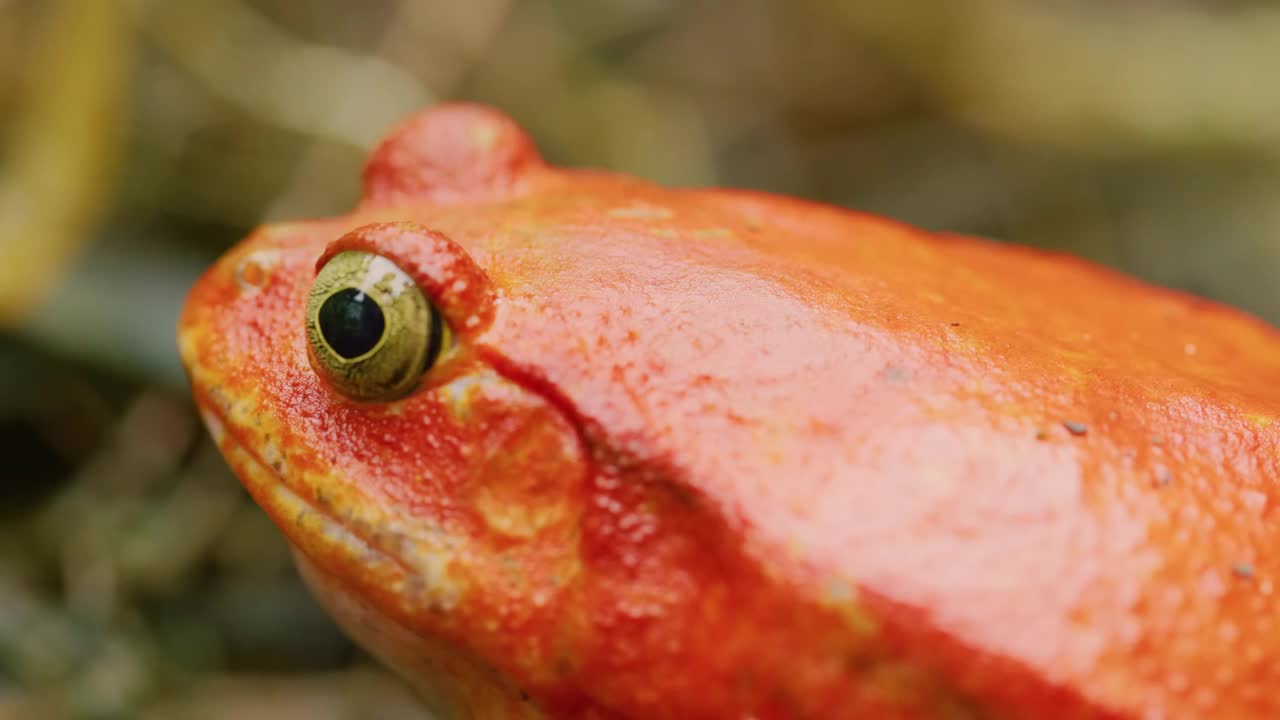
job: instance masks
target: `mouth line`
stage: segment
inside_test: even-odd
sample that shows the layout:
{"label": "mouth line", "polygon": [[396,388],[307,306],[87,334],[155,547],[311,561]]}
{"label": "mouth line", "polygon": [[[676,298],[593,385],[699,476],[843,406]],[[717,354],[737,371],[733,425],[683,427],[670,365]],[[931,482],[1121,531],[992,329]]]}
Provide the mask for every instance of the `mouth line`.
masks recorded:
{"label": "mouth line", "polygon": [[357,532],[341,521],[332,511],[308,499],[291,485],[285,473],[264,458],[259,449],[241,439],[237,428],[228,422],[226,415],[217,406],[218,402],[206,397],[197,404],[211,436],[243,485],[253,484],[251,495],[270,495],[270,503],[258,501],[259,506],[279,525],[286,520],[283,512],[278,518],[264,506],[296,509],[290,521],[293,527],[305,532],[305,523],[310,518],[318,519],[327,543],[391,563],[407,575],[419,575],[418,569],[399,555],[383,547],[373,539]]}

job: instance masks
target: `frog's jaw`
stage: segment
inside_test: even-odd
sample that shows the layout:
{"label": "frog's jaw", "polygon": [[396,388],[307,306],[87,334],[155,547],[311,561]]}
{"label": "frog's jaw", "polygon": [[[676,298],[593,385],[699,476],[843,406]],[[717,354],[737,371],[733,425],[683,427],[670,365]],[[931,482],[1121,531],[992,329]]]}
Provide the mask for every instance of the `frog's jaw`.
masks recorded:
{"label": "frog's jaw", "polygon": [[[426,634],[416,633],[349,589],[346,580],[322,568],[308,553],[331,560],[336,556],[363,558],[363,569],[391,587],[401,587],[409,582],[404,561],[390,555],[349,530],[329,512],[303,499],[261,458],[227,433],[221,414],[203,408],[204,421],[225,456],[256,500],[290,536],[297,566],[316,599],[355,641],[412,683],[434,716],[443,720],[474,717],[519,720],[545,717],[496,670],[453,644]],[[441,602],[454,594],[438,568],[417,573],[434,576]],[[293,517],[291,525],[283,521]]]}
{"label": "frog's jaw", "polygon": [[203,390],[197,385],[196,394],[204,424],[230,466],[253,498],[280,527],[294,547],[311,556],[358,569],[362,577],[373,580],[388,593],[415,605],[448,609],[457,603],[462,589],[447,576],[446,567],[460,545],[459,538],[445,537],[420,523],[407,523],[385,511],[382,506],[329,468],[308,468],[283,452],[276,439],[290,436],[260,405],[254,392],[232,399],[219,389]]}
{"label": "frog's jaw", "polygon": [[[315,495],[306,488],[328,484],[313,478],[303,481],[287,473],[286,460],[268,439],[273,435],[270,420],[249,409],[254,404],[246,398],[234,403],[217,393],[197,394],[204,422],[221,451],[250,494],[288,536],[300,572],[315,597],[351,638],[388,666],[410,681],[437,718],[487,718],[521,720],[546,717],[503,673],[457,643],[419,627],[412,629],[382,607],[392,607],[401,615],[422,619],[424,607],[443,620],[463,599],[463,588],[451,578],[448,569],[459,550],[435,539],[428,541],[393,517],[372,518],[378,507],[367,499],[356,501],[351,495],[318,503],[303,496]],[[381,527],[381,533],[369,534],[368,527]],[[240,438],[250,432],[248,443]]]}

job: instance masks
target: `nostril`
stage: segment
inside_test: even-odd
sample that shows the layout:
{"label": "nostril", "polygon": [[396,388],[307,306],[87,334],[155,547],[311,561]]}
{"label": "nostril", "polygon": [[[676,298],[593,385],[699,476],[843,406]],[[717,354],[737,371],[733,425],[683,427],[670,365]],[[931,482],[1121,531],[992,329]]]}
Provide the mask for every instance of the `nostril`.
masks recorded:
{"label": "nostril", "polygon": [[266,286],[272,274],[280,259],[280,254],[278,250],[259,250],[250,253],[240,260],[235,269],[235,277],[237,285],[244,292],[257,292]]}

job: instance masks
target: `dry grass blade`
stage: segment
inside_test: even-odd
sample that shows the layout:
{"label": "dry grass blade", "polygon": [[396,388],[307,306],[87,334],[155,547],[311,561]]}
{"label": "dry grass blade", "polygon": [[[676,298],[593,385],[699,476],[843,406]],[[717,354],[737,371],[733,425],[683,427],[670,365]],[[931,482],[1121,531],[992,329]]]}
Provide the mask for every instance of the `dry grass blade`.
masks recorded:
{"label": "dry grass blade", "polygon": [[30,64],[35,75],[28,86],[33,89],[10,137],[10,161],[0,179],[0,254],[7,260],[0,264],[0,327],[16,325],[35,308],[90,237],[90,230],[107,199],[109,181],[118,156],[125,112],[123,92],[129,58],[129,34],[121,0],[60,0],[47,7],[44,42]]}

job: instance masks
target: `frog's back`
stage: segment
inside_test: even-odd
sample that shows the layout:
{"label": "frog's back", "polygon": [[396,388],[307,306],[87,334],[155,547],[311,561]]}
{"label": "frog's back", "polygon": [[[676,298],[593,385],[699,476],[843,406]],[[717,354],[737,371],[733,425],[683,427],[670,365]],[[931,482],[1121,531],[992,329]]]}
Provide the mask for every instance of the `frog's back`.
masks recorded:
{"label": "frog's back", "polygon": [[[1042,681],[1079,692],[1095,707],[1134,717],[1271,717],[1280,713],[1280,698],[1268,690],[1280,682],[1280,630],[1273,587],[1280,565],[1268,550],[1280,542],[1273,512],[1280,486],[1280,335],[1264,323],[1232,308],[1148,285],[1075,258],[970,238],[938,236],[820,209],[814,273],[833,266],[853,336],[863,336],[868,357],[828,376],[829,388],[845,398],[843,433],[822,451],[840,463],[810,462],[809,505],[781,522],[824,564],[840,568],[911,622],[924,618],[962,646],[1023,663]],[[779,229],[785,256],[804,244],[804,225],[787,219]],[[948,671],[962,677],[976,659],[958,648]],[[788,515],[776,503],[760,502],[756,518]],[[1011,678],[992,676],[984,695]]]}
{"label": "frog's back", "polygon": [[[871,613],[908,656],[961,683],[973,696],[1034,709],[1060,689],[1096,710],[1168,712],[1193,701],[1215,716],[1262,716],[1280,709],[1269,688],[1280,682],[1280,634],[1270,593],[1280,562],[1263,550],[1280,544],[1270,513],[1280,475],[1280,338],[1264,324],[1234,310],[1150,286],[1071,258],[966,238],[939,236],[832,208],[751,193],[667,190],[611,176],[550,171],[540,188],[511,203],[499,227],[455,227],[504,295],[492,334],[494,353],[536,371],[581,417],[591,441],[697,495],[719,514],[769,572]],[[976,657],[1009,671],[971,673]],[[544,332],[519,332],[532,316]]]}

